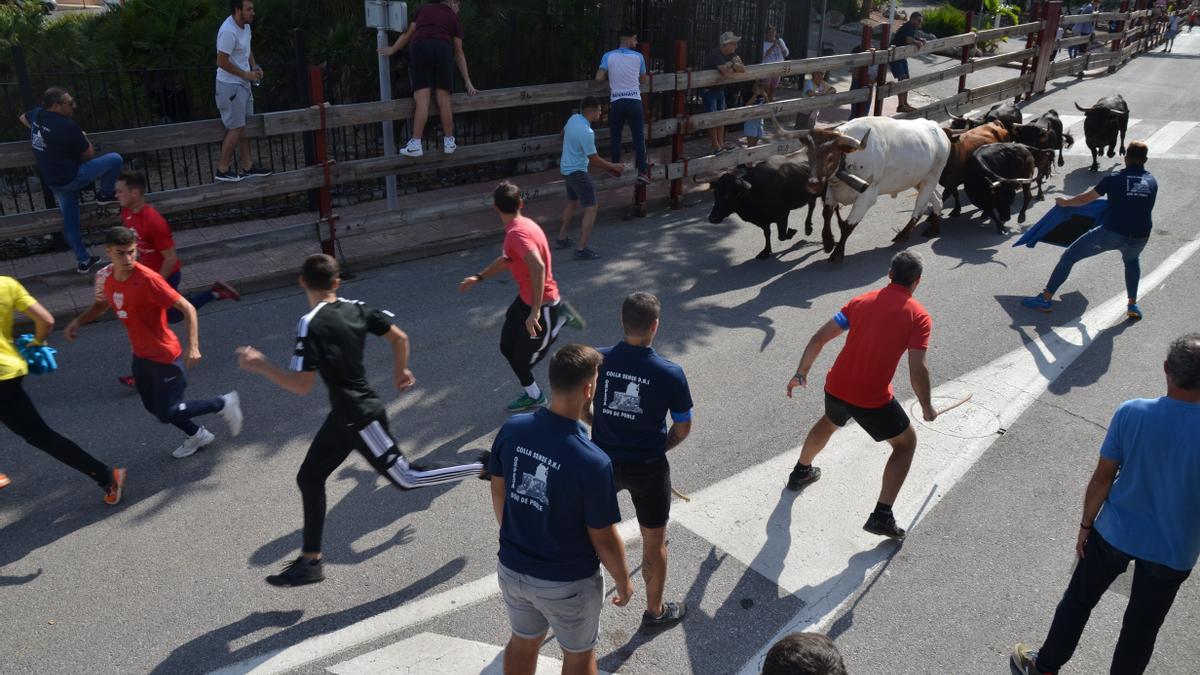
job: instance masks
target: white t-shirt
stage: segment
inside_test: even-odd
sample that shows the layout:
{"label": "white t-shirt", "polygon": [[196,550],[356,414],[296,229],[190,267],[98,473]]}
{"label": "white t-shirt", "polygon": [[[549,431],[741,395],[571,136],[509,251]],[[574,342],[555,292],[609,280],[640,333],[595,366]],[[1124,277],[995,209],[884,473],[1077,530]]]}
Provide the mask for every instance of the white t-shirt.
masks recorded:
{"label": "white t-shirt", "polygon": [[[218,52],[227,54],[233,64],[244,71],[250,71],[249,59],[251,52],[251,28],[248,23],[239,29],[233,17],[229,16],[222,24],[217,34],[216,48]],[[249,85],[248,81],[236,75],[230,73],[218,67],[216,74],[217,81],[233,84]]]}
{"label": "white t-shirt", "polygon": [[790,52],[782,38],[779,38],[779,48],[772,42],[768,42],[764,41],[763,46],[763,63],[770,63],[784,61],[788,56]]}
{"label": "white t-shirt", "polygon": [[611,94],[610,100],[614,101],[625,98],[632,99],[640,99],[640,76],[647,73],[645,61],[641,53],[621,46],[621,48],[604,53],[599,67],[607,71]]}

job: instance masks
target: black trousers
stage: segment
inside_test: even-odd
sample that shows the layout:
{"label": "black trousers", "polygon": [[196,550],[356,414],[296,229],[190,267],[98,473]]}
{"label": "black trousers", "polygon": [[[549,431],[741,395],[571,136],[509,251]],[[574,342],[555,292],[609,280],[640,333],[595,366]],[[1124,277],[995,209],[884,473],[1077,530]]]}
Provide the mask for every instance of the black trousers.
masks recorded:
{"label": "black trousers", "polygon": [[327,506],[325,484],[328,478],[346,459],[352,450],[357,450],[382,475],[398,487],[406,490],[453,482],[481,474],[484,466],[478,462],[462,465],[410,464],[393,441],[384,415],[363,419],[353,419],[335,410],[329,415],[313,440],[296,478],[302,497],[304,520],[302,551],[306,553],[320,553]]}
{"label": "black trousers", "polygon": [[518,296],[509,307],[501,333],[500,350],[509,363],[523,388],[529,386],[535,382],[532,372],[533,367],[547,355],[565,321],[560,315],[560,303],[542,306],[540,322],[541,327],[536,337],[531,337],[525,326],[525,322],[532,308]]}
{"label": "black trousers", "polygon": [[112,479],[110,468],[91,456],[70,440],[51,429],[43,419],[22,386],[23,377],[0,381],[0,422],[31,445],[45,452],[59,461],[91,478],[102,488],[107,488]]}
{"label": "black trousers", "polygon": [[224,401],[220,398],[184,401],[187,384],[186,372],[181,360],[167,365],[134,356],[132,363],[132,374],[135,380],[135,385],[146,410],[155,416],[161,423],[173,425],[189,436],[193,436],[200,428],[191,418],[219,412],[224,408]]}
{"label": "black trousers", "polygon": [[1048,635],[1038,655],[1037,663],[1038,671],[1056,673],[1072,657],[1092,610],[1115,579],[1125,572],[1131,560],[1135,563],[1132,590],[1113,657],[1110,672],[1121,675],[1138,674],[1144,671],[1152,655],[1158,632],[1174,601],[1177,591],[1190,572],[1176,570],[1160,564],[1134,558],[1115,548],[1093,530],[1085,546],[1084,557],[1078,563],[1063,597],[1058,606]]}

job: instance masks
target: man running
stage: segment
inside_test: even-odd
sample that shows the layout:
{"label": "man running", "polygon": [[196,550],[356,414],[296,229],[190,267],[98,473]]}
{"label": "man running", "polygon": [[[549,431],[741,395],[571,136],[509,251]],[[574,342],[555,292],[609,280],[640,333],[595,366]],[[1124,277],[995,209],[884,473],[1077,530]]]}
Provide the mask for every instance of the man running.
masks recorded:
{"label": "man running", "polygon": [[[611,458],[616,491],[629,490],[642,534],[643,550],[642,575],[646,584],[647,606],[642,619],[643,628],[653,630],[669,628],[683,620],[687,609],[686,602],[663,602],[667,564],[666,529],[672,500],[670,472],[667,452],[677,446],[689,435],[692,425],[692,400],[686,376],[679,366],[659,356],[651,346],[659,326],[661,305],[657,297],[649,293],[637,292],[626,297],[622,305],[621,320],[625,340],[610,348],[600,350],[604,359],[599,371],[598,394],[584,417],[592,426],[592,440]],[[669,430],[665,422],[669,412],[672,423]]]}
{"label": "man running", "polygon": [[[178,290],[181,280],[182,265],[176,253],[172,232],[165,218],[152,206],[145,202],[146,179],[143,174],[135,172],[124,172],[118,178],[116,185],[116,197],[122,207],[121,216],[123,224],[137,233],[138,260],[145,266],[159,273],[173,289]],[[231,300],[240,301],[241,296],[232,286],[221,280],[217,280],[210,289],[193,295],[187,299],[198,310],[210,302],[220,300]],[[171,307],[167,312],[168,324],[176,324],[184,319],[183,313]],[[118,378],[121,383],[132,388],[135,384],[133,376],[123,376]]]}
{"label": "man running", "polygon": [[[94,303],[66,327],[65,336],[72,341],[77,337],[80,327],[97,319],[111,307],[126,328],[133,353],[132,370],[135,383],[145,409],[165,424],[171,424],[185,433],[187,438],[171,455],[176,458],[185,458],[213,442],[215,435],[192,420],[197,417],[218,412],[235,437],[240,433],[243,420],[238,393],[234,390],[217,398],[184,401],[187,383],[186,369],[194,368],[201,358],[197,315],[194,307],[175,290],[155,271],[137,262],[137,234],[123,225],[108,229],[105,240],[106,251],[111,263],[96,274]],[[188,336],[186,354],[174,332],[167,325],[167,308],[174,308],[183,314]]]}
{"label": "man running", "polygon": [[[54,318],[15,278],[0,275],[0,422],[27,442],[95,481],[104,492],[104,503],[114,505],[120,501],[126,474],[125,468],[110,467],[95,459],[70,440],[51,429],[43,419],[23,388],[23,380],[29,371],[27,362],[13,345],[13,312],[22,312],[35,322],[34,346],[43,346],[53,329]],[[0,473],[0,489],[12,482],[6,475]]]}
{"label": "man running", "polygon": [[236,350],[240,368],[263,376],[283,389],[302,396],[310,393],[318,372],[328,388],[332,410],[314,438],[296,477],[303,501],[303,545],[301,555],[287,565],[280,574],[268,576],[265,581],[276,586],[298,586],[324,580],[321,546],[326,509],[325,481],[346,459],[352,450],[358,450],[379,473],[403,490],[426,487],[484,475],[484,462],[442,467],[422,466],[407,461],[390,435],[385,405],[367,382],[363,358],[367,333],[383,337],[391,345],[394,357],[394,384],[402,393],[416,382],[408,367],[409,343],[407,335],[392,323],[392,313],[372,309],[362,302],[338,298],[337,291],[340,285],[338,262],[329,255],[317,254],[308,257],[301,268],[300,285],[305,290],[311,310],[300,319],[289,371],[276,366],[254,348],[247,345]]}
{"label": "man running", "polygon": [[465,292],[480,282],[508,269],[518,285],[519,293],[507,311],[501,335],[500,349],[516,375],[524,391],[506,406],[509,412],[519,412],[547,405],[548,399],[532,375],[532,368],[544,358],[564,325],[580,330],[587,324],[569,303],[561,299],[558,287],[552,273],[552,258],[545,233],[537,223],[521,214],[524,205],[518,186],[508,181],[498,184],[493,195],[494,206],[505,226],[505,236],[501,255],[480,272],[462,280],[459,285],[460,292]]}
{"label": "man running", "polygon": [[1051,312],[1053,296],[1068,278],[1075,263],[1107,251],[1118,251],[1123,260],[1128,300],[1127,317],[1138,321],[1144,315],[1136,303],[1140,278],[1140,254],[1145,247],[1153,228],[1152,215],[1158,187],[1156,180],[1145,168],[1149,148],[1144,141],[1136,140],[1128,145],[1125,155],[1126,168],[1106,176],[1091,190],[1071,198],[1056,198],[1058,207],[1076,207],[1086,205],[1104,196],[1108,197],[1108,206],[1101,224],[1085,233],[1067,248],[1052,273],[1042,293],[1022,300],[1025,307],[1045,312]]}
{"label": "man running", "polygon": [[931,386],[926,357],[932,326],[931,316],[912,295],[921,280],[923,266],[920,254],[904,251],[893,257],[889,272],[890,284],[882,289],[865,293],[851,300],[810,339],[794,376],[787,383],[787,394],[790,399],[796,386],[807,387],[809,373],[824,345],[848,330],[847,341],[827,376],[825,386],[825,415],[812,427],[804,441],[800,457],[787,482],[787,488],[796,491],[820,478],[821,470],[811,465],[836,430],[853,418],[876,442],[887,441],[893,449],[885,468],[879,500],[862,529],[875,534],[903,541],[906,531],[897,525],[892,508],[910,467],[917,444],[917,436],[904,409],[894,397],[892,381],[901,356],[907,351],[911,384],[920,403],[925,421],[933,421],[938,416],[931,403]]}

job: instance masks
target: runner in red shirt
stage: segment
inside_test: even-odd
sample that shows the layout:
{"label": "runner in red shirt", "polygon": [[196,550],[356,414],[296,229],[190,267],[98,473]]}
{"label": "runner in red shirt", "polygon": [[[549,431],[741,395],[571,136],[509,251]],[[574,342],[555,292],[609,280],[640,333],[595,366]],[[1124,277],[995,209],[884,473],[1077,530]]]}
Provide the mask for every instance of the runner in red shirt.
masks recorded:
{"label": "runner in red shirt", "polygon": [[522,394],[507,405],[507,411],[518,412],[547,405],[547,398],[536,382],[531,369],[547,354],[563,325],[578,329],[585,328],[585,321],[570,304],[560,298],[558,286],[552,275],[552,260],[547,238],[541,227],[534,221],[521,215],[523,204],[518,186],[505,180],[495,189],[493,196],[494,205],[505,227],[505,236],[501,255],[479,273],[466,278],[458,286],[463,293],[484,279],[500,274],[505,268],[510,271],[518,285],[519,294],[508,309],[501,336],[500,349],[516,375],[523,389]]}
{"label": "runner in red shirt", "polygon": [[824,345],[848,330],[847,340],[825,381],[825,415],[808,431],[799,460],[786,485],[793,492],[819,479],[822,472],[811,464],[836,430],[853,418],[876,441],[888,441],[893,450],[885,468],[878,503],[862,529],[902,541],[906,531],[898,526],[891,509],[907,475],[917,444],[917,437],[902,406],[895,400],[891,382],[902,355],[908,354],[910,380],[927,422],[938,417],[931,404],[930,375],[925,361],[932,325],[930,315],[911,295],[920,282],[923,267],[919,254],[901,251],[891,262],[889,286],[854,298],[810,339],[796,372],[787,385],[787,394],[790,399],[796,386],[807,387],[808,374]]}
{"label": "runner in red shirt", "polygon": [[[111,264],[96,274],[94,301],[90,308],[70,323],[64,332],[68,340],[75,340],[81,326],[97,319],[111,306],[127,330],[133,353],[133,372],[144,407],[162,422],[174,425],[189,436],[172,454],[177,458],[187,457],[214,440],[214,434],[193,422],[192,418],[218,412],[236,437],[240,432],[242,424],[239,396],[235,390],[213,399],[185,401],[186,377],[185,365],[190,368],[201,360],[196,309],[153,270],[136,262],[138,251],[135,231],[118,225],[107,232],[105,245]],[[183,314],[188,334],[186,358],[177,336],[167,327],[167,308],[175,308]]]}

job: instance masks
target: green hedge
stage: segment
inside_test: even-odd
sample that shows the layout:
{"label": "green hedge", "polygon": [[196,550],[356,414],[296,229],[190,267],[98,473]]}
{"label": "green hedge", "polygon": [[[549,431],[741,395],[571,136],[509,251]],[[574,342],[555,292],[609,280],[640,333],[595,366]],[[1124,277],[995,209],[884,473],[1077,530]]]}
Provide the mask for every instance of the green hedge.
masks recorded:
{"label": "green hedge", "polygon": [[922,12],[923,22],[922,30],[933,34],[940,38],[961,34],[967,32],[965,12],[947,3]]}

